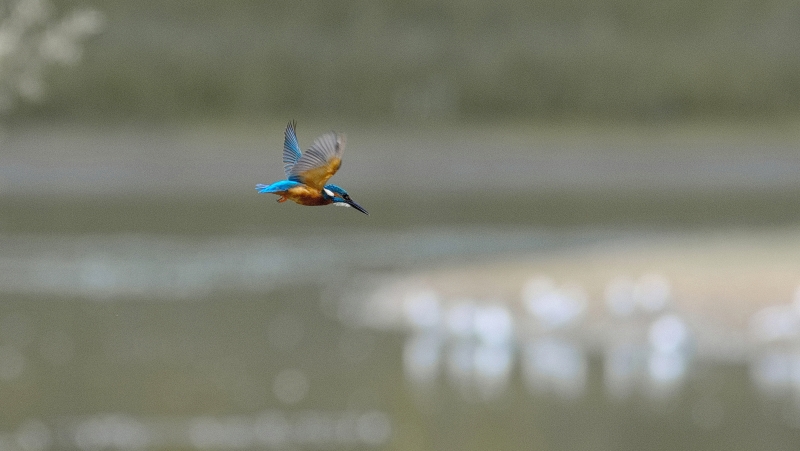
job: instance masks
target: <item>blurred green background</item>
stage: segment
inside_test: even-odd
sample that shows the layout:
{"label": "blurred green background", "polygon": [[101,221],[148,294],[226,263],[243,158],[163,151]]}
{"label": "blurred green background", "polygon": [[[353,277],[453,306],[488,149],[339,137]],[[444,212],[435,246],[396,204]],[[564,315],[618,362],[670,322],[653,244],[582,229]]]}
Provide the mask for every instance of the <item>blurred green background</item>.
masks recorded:
{"label": "blurred green background", "polygon": [[[188,449],[605,450],[794,450],[800,441],[800,273],[793,255],[800,242],[800,4],[786,0],[548,1],[153,1],[0,0],[0,451]],[[345,187],[370,216],[347,209],[301,207],[256,194],[252,187],[284,178],[280,157],[285,123],[296,118],[301,149],[331,128],[349,135],[343,166],[332,182]]]}
{"label": "blurred green background", "polygon": [[797,116],[800,97],[799,12],[796,1],[725,1],[718,0],[649,2],[625,0],[594,2],[566,1],[303,1],[242,1],[238,3],[162,1],[56,1],[52,5],[58,12],[90,6],[102,12],[107,24],[102,33],[93,38],[79,66],[48,73],[48,95],[40,104],[19,109],[16,118],[65,118],[100,121],[111,119],[148,121],[261,117],[345,117],[367,121],[422,120],[599,120],[650,121],[719,118],[747,119]]}

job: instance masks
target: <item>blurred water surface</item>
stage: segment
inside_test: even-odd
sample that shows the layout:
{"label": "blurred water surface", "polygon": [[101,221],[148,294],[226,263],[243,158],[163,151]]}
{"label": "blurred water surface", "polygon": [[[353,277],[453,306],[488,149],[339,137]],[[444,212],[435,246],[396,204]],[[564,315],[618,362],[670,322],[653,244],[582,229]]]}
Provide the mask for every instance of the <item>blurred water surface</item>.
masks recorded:
{"label": "blurred water surface", "polygon": [[[410,136],[394,129],[352,129],[343,168],[335,179],[372,213],[367,217],[346,209],[298,207],[256,194],[253,185],[280,179],[281,123],[254,132],[247,128],[85,130],[67,127],[9,127],[3,140],[0,257],[0,449],[42,451],[54,449],[503,449],[794,449],[800,441],[798,391],[800,315],[795,294],[800,272],[792,256],[798,245],[795,168],[800,166],[793,134],[715,134],[573,131],[518,128],[424,129]],[[711,291],[698,275],[714,275],[713,288],[749,286],[750,290]],[[303,146],[324,127],[311,124],[300,132]]]}

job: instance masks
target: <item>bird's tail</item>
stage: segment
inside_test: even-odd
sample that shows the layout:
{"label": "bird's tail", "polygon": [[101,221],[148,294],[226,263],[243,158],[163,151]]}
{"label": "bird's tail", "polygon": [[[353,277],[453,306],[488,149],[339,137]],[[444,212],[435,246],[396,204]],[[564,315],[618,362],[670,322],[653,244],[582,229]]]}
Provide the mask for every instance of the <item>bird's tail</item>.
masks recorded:
{"label": "bird's tail", "polygon": [[259,184],[257,184],[255,188],[259,193],[268,193],[272,191],[269,191],[269,185]]}

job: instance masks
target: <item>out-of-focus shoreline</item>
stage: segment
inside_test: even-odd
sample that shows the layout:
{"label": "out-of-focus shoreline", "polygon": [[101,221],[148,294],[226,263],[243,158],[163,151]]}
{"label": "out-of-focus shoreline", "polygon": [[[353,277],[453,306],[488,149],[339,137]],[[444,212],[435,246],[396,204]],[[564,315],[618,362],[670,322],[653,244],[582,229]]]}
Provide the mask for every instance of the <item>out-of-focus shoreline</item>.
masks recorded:
{"label": "out-of-focus shoreline", "polygon": [[[713,360],[744,361],[759,348],[794,337],[786,324],[800,324],[800,263],[797,258],[800,248],[800,234],[797,230],[763,231],[747,230],[603,240],[583,246],[574,246],[531,254],[526,258],[505,255],[398,274],[363,279],[366,294],[360,296],[361,307],[349,310],[355,322],[383,329],[405,328],[409,309],[419,296],[436,296],[443,311],[465,305],[503,306],[523,324],[530,311],[526,311],[526,287],[533,281],[555,291],[540,299],[550,314],[559,309],[569,308],[570,302],[579,302],[583,321],[566,327],[567,334],[583,336],[589,348],[607,343],[633,323],[646,323],[666,313],[680,314],[694,331],[698,353]],[[664,284],[658,306],[643,306],[636,293],[654,280]],[[611,300],[620,284],[631,287],[630,299]],[[782,317],[785,324],[770,324],[776,315]],[[611,306],[610,302],[630,302],[629,306]]]}

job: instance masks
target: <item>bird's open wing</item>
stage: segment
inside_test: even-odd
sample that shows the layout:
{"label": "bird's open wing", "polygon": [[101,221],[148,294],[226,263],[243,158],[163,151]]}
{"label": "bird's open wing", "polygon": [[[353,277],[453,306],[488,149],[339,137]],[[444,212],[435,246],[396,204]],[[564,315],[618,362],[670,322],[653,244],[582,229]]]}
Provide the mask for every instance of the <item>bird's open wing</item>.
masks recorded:
{"label": "bird's open wing", "polygon": [[329,178],[334,175],[339,168],[341,164],[342,153],[345,146],[345,135],[333,132],[329,132],[317,138],[311,147],[305,151],[293,166],[289,175],[290,180],[298,181],[314,188],[321,190]]}
{"label": "bird's open wing", "polygon": [[283,160],[285,173],[288,179],[291,175],[292,169],[301,157],[301,153],[295,131],[296,125],[296,121],[291,121],[287,126],[285,130],[285,137],[283,153]]}

